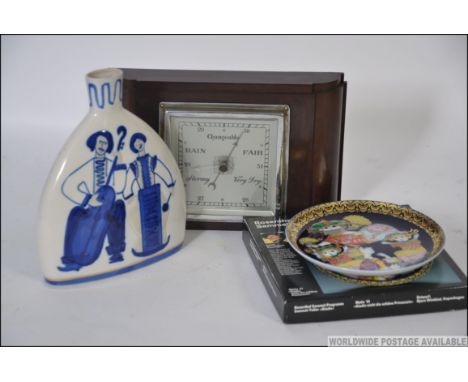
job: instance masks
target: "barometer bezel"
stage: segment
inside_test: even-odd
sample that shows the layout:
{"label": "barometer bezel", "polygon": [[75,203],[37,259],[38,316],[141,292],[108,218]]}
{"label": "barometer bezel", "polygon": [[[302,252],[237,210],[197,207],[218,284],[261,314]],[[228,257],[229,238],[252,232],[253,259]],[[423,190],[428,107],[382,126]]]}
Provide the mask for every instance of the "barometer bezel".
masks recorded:
{"label": "barometer bezel", "polygon": [[245,210],[245,214],[239,214],[238,210],[230,214],[227,209],[221,209],[223,213],[202,214],[192,213],[187,216],[188,222],[201,222],[206,223],[208,229],[211,225],[215,226],[220,223],[233,223],[238,224],[242,222],[244,216],[274,216],[281,218],[285,216],[286,210],[288,167],[290,119],[290,109],[288,105],[241,104],[233,103],[208,103],[186,102],[160,102],[159,107],[159,134],[169,147],[177,159],[179,154],[171,143],[171,136],[170,129],[174,128],[170,122],[172,116],[188,116],[193,117],[211,115],[216,116],[217,119],[223,116],[230,120],[234,118],[241,120],[251,117],[279,118],[277,135],[276,156],[279,161],[275,174],[276,182],[270,186],[275,187],[276,205],[269,211],[261,210],[257,211],[253,209]]}

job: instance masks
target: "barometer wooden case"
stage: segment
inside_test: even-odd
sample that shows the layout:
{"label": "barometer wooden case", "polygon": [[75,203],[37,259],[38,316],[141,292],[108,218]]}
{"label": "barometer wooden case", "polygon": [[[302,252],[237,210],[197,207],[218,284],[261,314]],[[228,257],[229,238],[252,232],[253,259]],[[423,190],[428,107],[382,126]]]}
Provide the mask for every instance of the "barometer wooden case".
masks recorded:
{"label": "barometer wooden case", "polygon": [[241,229],[243,216],[274,216],[278,218],[288,218],[311,205],[340,199],[343,137],[345,110],[346,84],[343,73],[319,72],[261,72],[160,70],[124,69],[124,106],[144,120],[161,135],[173,153],[183,177],[187,199],[187,228]]}

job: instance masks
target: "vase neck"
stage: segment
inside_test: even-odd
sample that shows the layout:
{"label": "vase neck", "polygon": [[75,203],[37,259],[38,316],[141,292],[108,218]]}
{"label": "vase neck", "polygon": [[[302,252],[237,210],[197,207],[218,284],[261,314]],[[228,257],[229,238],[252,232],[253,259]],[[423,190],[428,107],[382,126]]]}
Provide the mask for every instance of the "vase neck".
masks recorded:
{"label": "vase neck", "polygon": [[89,104],[92,111],[108,111],[122,107],[123,79],[123,72],[118,69],[108,68],[110,69],[104,69],[91,72],[86,77],[89,100]]}

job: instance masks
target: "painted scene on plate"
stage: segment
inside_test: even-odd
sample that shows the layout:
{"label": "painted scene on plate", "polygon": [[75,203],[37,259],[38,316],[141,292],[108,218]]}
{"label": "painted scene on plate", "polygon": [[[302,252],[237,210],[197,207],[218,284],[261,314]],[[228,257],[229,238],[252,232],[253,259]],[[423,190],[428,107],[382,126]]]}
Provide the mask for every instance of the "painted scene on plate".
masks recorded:
{"label": "painted scene on plate", "polygon": [[298,244],[305,253],[318,260],[332,265],[350,269],[373,270],[400,269],[424,261],[432,248],[432,242],[426,233],[413,224],[395,218],[373,214],[338,214],[311,222],[301,234],[298,240]]}

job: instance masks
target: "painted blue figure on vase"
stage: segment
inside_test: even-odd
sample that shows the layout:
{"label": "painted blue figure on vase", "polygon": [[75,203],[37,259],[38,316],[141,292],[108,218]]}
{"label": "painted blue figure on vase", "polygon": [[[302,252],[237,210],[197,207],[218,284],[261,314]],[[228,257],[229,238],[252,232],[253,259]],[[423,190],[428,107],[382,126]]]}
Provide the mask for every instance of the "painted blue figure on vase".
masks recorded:
{"label": "painted blue figure on vase", "polygon": [[123,164],[117,164],[117,156],[112,160],[107,154],[111,154],[114,144],[111,132],[103,130],[93,133],[87,140],[86,145],[95,155],[70,173],[62,184],[62,194],[76,205],[70,212],[68,217],[65,235],[64,248],[64,254],[61,259],[63,265],[57,268],[61,271],[77,271],[82,267],[94,263],[98,258],[102,250],[106,237],[108,244],[106,250],[109,256],[109,263],[122,262],[125,249],[125,223],[126,211],[124,201],[117,198],[122,197],[126,182],[126,171],[127,167]]}
{"label": "painted blue figure on vase", "polygon": [[130,144],[130,148],[137,156],[136,160],[129,165],[129,182],[127,182],[127,189],[125,199],[132,197],[137,190],[139,204],[142,240],[142,252],[132,249],[132,253],[136,256],[148,256],[157,252],[166,247],[170,239],[170,234],[164,241],[163,234],[163,214],[169,210],[169,204],[172,193],[169,193],[167,200],[162,201],[161,184],[170,189],[175,186],[175,181],[168,167],[155,155],[148,154],[145,150],[146,136],[141,133],[136,133],[131,137]]}

